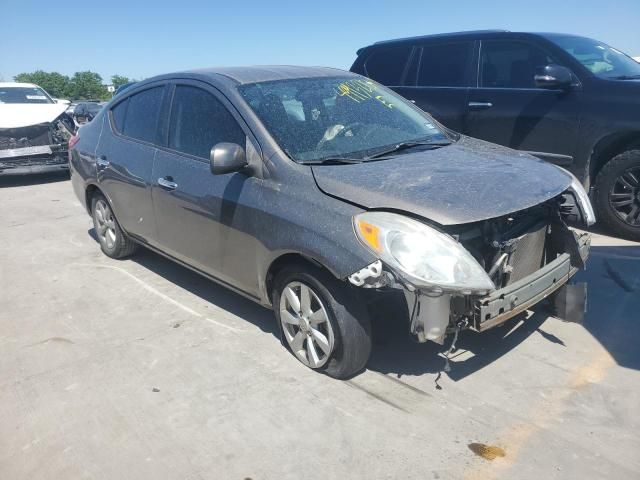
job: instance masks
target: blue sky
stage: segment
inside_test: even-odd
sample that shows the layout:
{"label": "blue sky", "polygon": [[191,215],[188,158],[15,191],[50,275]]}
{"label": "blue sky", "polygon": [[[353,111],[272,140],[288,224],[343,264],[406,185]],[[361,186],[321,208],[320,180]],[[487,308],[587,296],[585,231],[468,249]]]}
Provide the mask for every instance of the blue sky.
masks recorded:
{"label": "blue sky", "polygon": [[200,0],[162,0],[138,2],[134,0],[66,1],[0,0],[4,46],[0,61],[0,79],[9,80],[17,73],[39,69],[69,74],[81,70],[91,70],[99,73],[106,79],[116,73],[140,79],[156,74],[191,68],[227,65],[278,64],[325,65],[349,69],[358,48],[378,40],[400,37],[461,30],[499,28],[517,31],[554,31],[586,35],[608,43],[632,55],[640,55],[640,0],[497,0],[381,1],[377,2],[333,1],[293,2],[240,0],[219,2]]}

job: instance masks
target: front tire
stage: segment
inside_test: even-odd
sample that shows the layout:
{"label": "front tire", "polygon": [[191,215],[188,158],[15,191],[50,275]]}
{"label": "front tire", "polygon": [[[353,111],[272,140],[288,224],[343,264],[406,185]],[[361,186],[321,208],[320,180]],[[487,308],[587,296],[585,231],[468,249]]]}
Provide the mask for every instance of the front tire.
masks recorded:
{"label": "front tire", "polygon": [[122,230],[118,223],[109,203],[102,194],[96,193],[92,198],[92,215],[95,231],[103,253],[111,258],[118,259],[129,256],[136,251],[138,245],[129,238]]}
{"label": "front tire", "polygon": [[342,379],[348,378],[361,371],[365,366],[369,358],[372,344],[370,320],[365,305],[354,290],[325,271],[314,267],[301,264],[285,267],[275,278],[272,299],[275,315],[282,332],[283,343],[300,362],[312,369],[324,372],[333,378]]}
{"label": "front tire", "polygon": [[598,221],[605,225],[606,229],[618,236],[640,242],[640,150],[630,150],[614,157],[604,166],[597,176],[595,186],[595,202],[598,215]]}

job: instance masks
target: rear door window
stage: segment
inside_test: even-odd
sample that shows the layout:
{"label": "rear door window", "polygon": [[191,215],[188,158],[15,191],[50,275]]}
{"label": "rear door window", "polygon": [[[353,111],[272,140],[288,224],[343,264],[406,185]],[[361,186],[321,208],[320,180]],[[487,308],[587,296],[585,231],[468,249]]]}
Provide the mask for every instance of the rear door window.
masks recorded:
{"label": "rear door window", "polygon": [[218,143],[223,142],[235,143],[244,147],[246,142],[245,134],[233,116],[221,102],[210,93],[197,87],[182,85],[178,85],[175,90],[171,112],[169,132],[169,148],[204,159],[209,160],[211,148]]}
{"label": "rear door window", "polygon": [[115,130],[119,133],[123,133],[124,121],[127,109],[129,99],[128,98],[123,101],[119,103],[114,107],[112,108],[111,112],[113,123]]}
{"label": "rear door window", "polygon": [[471,70],[470,66],[472,55],[472,50],[473,42],[459,42],[461,43],[441,44],[432,45],[426,44],[422,46],[422,53],[417,81],[417,86],[436,87],[466,87],[471,85],[470,76]]}
{"label": "rear door window", "polygon": [[151,143],[158,143],[158,123],[159,115],[162,105],[164,86],[160,86],[145,90],[129,97],[127,110],[124,120],[124,127],[123,134],[129,137]]}
{"label": "rear door window", "polygon": [[401,84],[404,71],[412,50],[412,45],[406,45],[376,50],[370,55],[365,64],[365,69],[367,76],[384,85],[396,86]]}
{"label": "rear door window", "polygon": [[536,88],[534,78],[537,69],[556,62],[545,52],[536,46],[521,42],[507,41],[486,41],[482,43],[481,56],[481,86],[487,88]]}

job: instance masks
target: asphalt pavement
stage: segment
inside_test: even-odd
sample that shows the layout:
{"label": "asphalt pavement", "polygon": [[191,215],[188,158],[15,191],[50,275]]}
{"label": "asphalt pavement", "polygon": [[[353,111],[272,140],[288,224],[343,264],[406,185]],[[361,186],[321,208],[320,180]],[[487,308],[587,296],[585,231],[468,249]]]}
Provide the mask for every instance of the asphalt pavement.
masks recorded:
{"label": "asphalt pavement", "polygon": [[439,345],[417,344],[395,329],[378,337],[367,371],[349,381],[337,381],[304,368],[280,345],[271,312],[155,254],[144,250],[130,259],[116,261],[103,256],[93,234],[91,220],[73,194],[68,177],[59,175],[0,178],[0,479],[24,480],[115,479],[381,479],[640,479],[640,245],[595,233],[590,263],[578,280],[589,282],[588,311],[584,324],[567,323],[551,317],[543,307],[527,318],[483,334],[464,332],[447,373]]}

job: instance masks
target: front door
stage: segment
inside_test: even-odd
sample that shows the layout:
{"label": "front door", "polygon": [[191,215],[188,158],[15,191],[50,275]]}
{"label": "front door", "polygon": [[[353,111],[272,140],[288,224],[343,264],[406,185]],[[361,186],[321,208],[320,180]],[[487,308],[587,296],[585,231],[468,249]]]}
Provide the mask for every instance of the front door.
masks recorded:
{"label": "front door", "polygon": [[536,45],[517,40],[489,40],[481,43],[479,85],[469,90],[468,105],[469,111],[464,132],[471,136],[534,154],[556,164],[571,168],[578,138],[581,92],[578,85],[567,91],[542,89],[535,86],[534,78],[537,68],[558,62]]}
{"label": "front door", "polygon": [[[176,85],[170,115],[167,148],[158,150],[154,163],[153,176],[155,182],[152,193],[159,244],[165,252],[200,270],[252,293],[253,288],[227,268],[227,258],[236,255],[236,250],[244,250],[240,241],[229,241],[230,232],[234,232],[234,221],[244,188],[250,188],[259,180],[242,172],[214,176],[210,169],[210,150],[216,143],[229,142],[246,146],[246,134],[220,98],[210,89],[186,83]],[[249,248],[241,254],[242,264],[249,262],[247,275],[255,282],[255,248]]]}

